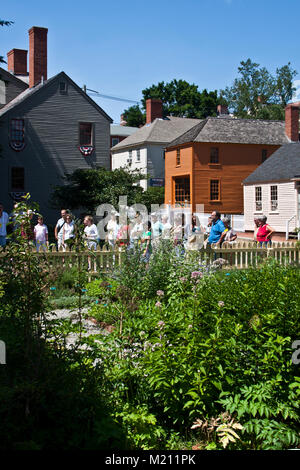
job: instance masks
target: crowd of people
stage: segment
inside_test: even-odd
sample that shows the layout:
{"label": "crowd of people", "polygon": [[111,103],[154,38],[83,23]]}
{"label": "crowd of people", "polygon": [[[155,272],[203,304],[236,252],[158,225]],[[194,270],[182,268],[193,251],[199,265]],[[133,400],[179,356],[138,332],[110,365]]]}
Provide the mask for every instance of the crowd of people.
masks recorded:
{"label": "crowd of people", "polygon": [[[217,211],[213,211],[207,222],[207,226],[201,226],[198,216],[192,215],[190,223],[186,223],[183,214],[175,216],[172,224],[167,214],[153,214],[145,221],[140,213],[136,213],[134,219],[125,224],[119,224],[118,219],[119,213],[113,211],[106,226],[106,241],[110,248],[121,247],[130,249],[139,246],[147,263],[153,251],[161,240],[171,240],[179,253],[184,252],[187,247],[191,247],[197,239],[206,240],[206,244],[221,246],[224,242],[232,244],[237,240],[237,234],[232,228],[228,217],[221,218],[221,214]],[[33,212],[29,209],[26,214],[28,223],[21,227],[21,236],[34,242],[38,252],[41,250],[46,251],[49,244],[48,233],[48,228],[45,224],[42,216],[38,214],[36,224],[33,223]],[[54,236],[59,250],[66,251],[68,245],[72,245],[72,240],[75,236],[75,225],[71,212],[63,208],[54,229]],[[263,215],[254,219],[254,238],[260,246],[270,246],[274,229],[267,224],[267,217]],[[95,250],[100,241],[97,227],[91,214],[83,217],[84,231],[84,238],[88,249]],[[4,206],[0,203],[0,246],[5,247],[7,236],[7,227],[10,221],[13,227],[18,226],[15,221],[18,207],[17,202],[10,217],[4,210]],[[202,238],[196,236],[202,234]]]}

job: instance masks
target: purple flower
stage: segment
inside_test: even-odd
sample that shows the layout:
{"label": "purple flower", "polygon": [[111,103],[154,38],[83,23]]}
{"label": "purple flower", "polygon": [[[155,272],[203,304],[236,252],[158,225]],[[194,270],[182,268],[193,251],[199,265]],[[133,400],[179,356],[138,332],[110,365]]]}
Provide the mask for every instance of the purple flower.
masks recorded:
{"label": "purple flower", "polygon": [[158,300],[155,304],[156,307],[161,308],[162,306],[161,302],[159,301]]}
{"label": "purple flower", "polygon": [[225,304],[224,301],[218,301],[218,306],[220,307],[224,307]]}
{"label": "purple flower", "polygon": [[160,329],[163,329],[165,326],[165,322],[163,321],[159,321],[157,325],[158,325]]}
{"label": "purple flower", "polygon": [[185,277],[180,277],[179,281],[180,280],[182,282],[186,282],[187,280],[187,278]]}
{"label": "purple flower", "polygon": [[159,296],[164,296],[164,291],[160,290],[159,290],[155,293]]}
{"label": "purple flower", "polygon": [[204,276],[203,275],[200,271],[193,271],[191,274],[191,278],[194,279],[196,279],[200,277],[200,278]]}

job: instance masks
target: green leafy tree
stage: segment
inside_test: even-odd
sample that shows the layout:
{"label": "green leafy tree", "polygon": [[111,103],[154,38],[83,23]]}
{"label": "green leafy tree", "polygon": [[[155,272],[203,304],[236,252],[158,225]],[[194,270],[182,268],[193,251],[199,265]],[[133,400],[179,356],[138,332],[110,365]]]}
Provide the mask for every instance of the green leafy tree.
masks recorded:
{"label": "green leafy tree", "polygon": [[163,117],[170,115],[179,117],[196,118],[202,119],[208,116],[216,116],[217,104],[226,104],[226,100],[218,95],[217,91],[198,90],[198,86],[194,84],[190,84],[184,80],[177,80],[175,79],[168,83],[160,82],[156,85],[154,84],[150,87],[142,90],[143,97],[142,101],[142,109],[138,106],[133,106],[124,111],[124,115],[128,124],[134,122],[140,124],[140,120],[136,122],[136,117],[143,119],[141,123],[145,124],[146,99],[153,98],[161,99],[163,103]]}
{"label": "green leafy tree", "polygon": [[273,76],[265,67],[261,67],[250,59],[241,62],[238,71],[240,77],[235,79],[231,87],[226,87],[225,90],[221,90],[221,94],[237,117],[244,118],[284,119],[284,108],[289,100],[291,100],[295,89],[293,86],[293,78],[296,76],[297,72],[291,68],[290,63],[280,68],[276,68],[276,76]]}
{"label": "green leafy tree", "polygon": [[127,124],[126,123],[127,126],[138,127],[145,124],[145,115],[137,104],[126,109],[123,114],[123,117]]}
{"label": "green leafy tree", "polygon": [[138,196],[139,200],[136,202],[139,202],[145,205],[149,212],[151,209],[151,205],[154,204],[160,205],[164,203],[164,196],[165,188],[163,187],[150,187],[140,195]]}
{"label": "green leafy tree", "polygon": [[[2,20],[0,18],[0,26],[10,26],[10,25],[14,23],[12,21]],[[6,61],[5,61],[3,56],[0,56],[0,63],[6,63]]]}
{"label": "green leafy tree", "polygon": [[[149,204],[149,195],[147,192],[143,193],[142,187],[138,184],[141,179],[145,179],[145,175],[135,171],[128,171],[122,168],[111,171],[102,168],[82,170],[84,169],[75,170],[72,175],[66,175],[66,185],[56,187],[52,194],[51,199],[53,207],[66,207],[73,209],[84,208],[92,214],[98,205],[105,203],[111,204],[117,209],[119,202],[119,197],[126,195],[128,204],[131,205],[135,203],[144,203]],[[155,191],[153,197],[154,202],[162,200],[157,197]]]}

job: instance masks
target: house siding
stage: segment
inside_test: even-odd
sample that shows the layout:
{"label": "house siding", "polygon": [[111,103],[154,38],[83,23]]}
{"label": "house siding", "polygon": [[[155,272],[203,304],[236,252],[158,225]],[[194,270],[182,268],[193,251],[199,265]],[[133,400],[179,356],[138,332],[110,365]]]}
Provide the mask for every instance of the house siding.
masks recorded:
{"label": "house siding", "polygon": [[1,109],[2,108],[11,101],[15,98],[22,92],[26,89],[28,88],[28,84],[24,83],[12,78],[11,80],[5,78],[1,78],[1,71],[0,74],[0,87],[2,91],[1,93],[0,108]]}
{"label": "house siding", "polygon": [[[254,224],[253,219],[263,214],[267,216],[267,223],[271,226],[278,232],[286,232],[286,221],[297,214],[297,192],[294,182],[272,182],[268,183],[259,183],[251,185],[245,185],[243,189],[244,195],[244,222],[246,231],[254,231]],[[278,186],[278,210],[275,212],[271,212],[270,207],[270,186]],[[256,211],[255,202],[255,187],[262,187],[262,211]],[[297,220],[293,219],[290,224],[290,231],[297,227]]]}
{"label": "house siding", "polygon": [[[112,170],[119,168],[128,166],[129,150],[133,151],[132,152],[132,163],[130,166],[130,170],[137,170],[142,173],[147,174],[152,178],[164,178],[164,148],[160,145],[148,145],[144,147],[138,147],[121,151],[114,151],[112,154]],[[145,180],[140,180],[140,184],[146,191],[148,187],[148,182],[146,178]],[[138,149],[140,150],[140,162],[137,162],[136,158],[136,154]]]}
{"label": "house siding", "polygon": [[[167,149],[166,156],[166,184],[165,203],[174,204],[174,195],[172,189],[172,181],[175,176],[190,175],[191,187],[191,198],[192,210],[195,211],[197,204],[204,204],[204,213],[209,213],[215,210],[228,214],[243,214],[244,210],[243,203],[243,192],[242,181],[261,164],[262,150],[267,149],[267,158],[280,146],[266,145],[242,144],[210,143],[194,143],[184,146],[180,146],[181,154],[181,162],[180,166],[176,166],[176,149]],[[210,201],[210,180],[218,179],[220,182],[220,201]],[[210,147],[219,147],[219,164],[210,164]]]}
{"label": "house siding", "polygon": [[[25,100],[7,112],[0,120],[0,139],[2,146],[2,155],[0,180],[1,184],[0,195],[7,211],[12,204],[12,200],[9,195],[10,189],[10,171],[13,166],[25,167],[25,191],[30,192],[32,199],[40,204],[40,209],[46,218],[46,222],[52,223],[56,220],[58,211],[50,208],[49,199],[53,186],[64,184],[63,175],[72,173],[77,168],[86,169],[100,166],[110,169],[110,122],[108,118],[94,107],[72,84],[65,75],[56,78],[29,98]],[[26,146],[24,150],[19,152],[12,150],[9,144],[9,124],[11,118],[22,118],[25,122],[25,138]],[[93,122],[93,143],[95,147],[93,153],[87,157],[83,156],[78,149],[79,141],[79,122]],[[60,94],[59,89],[59,84],[62,80],[67,81],[67,94]]]}

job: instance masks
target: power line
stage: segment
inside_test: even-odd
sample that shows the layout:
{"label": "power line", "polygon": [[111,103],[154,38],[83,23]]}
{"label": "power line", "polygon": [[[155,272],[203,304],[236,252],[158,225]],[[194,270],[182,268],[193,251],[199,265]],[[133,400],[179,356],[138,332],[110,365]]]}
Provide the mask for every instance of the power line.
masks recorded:
{"label": "power line", "polygon": [[127,99],[113,96],[109,95],[102,94],[97,91],[90,89],[86,88],[86,85],[83,86],[83,90],[85,93],[89,92],[88,95],[91,96],[96,96],[100,97],[117,101],[127,102],[130,103],[139,104],[139,101],[135,100]]}

